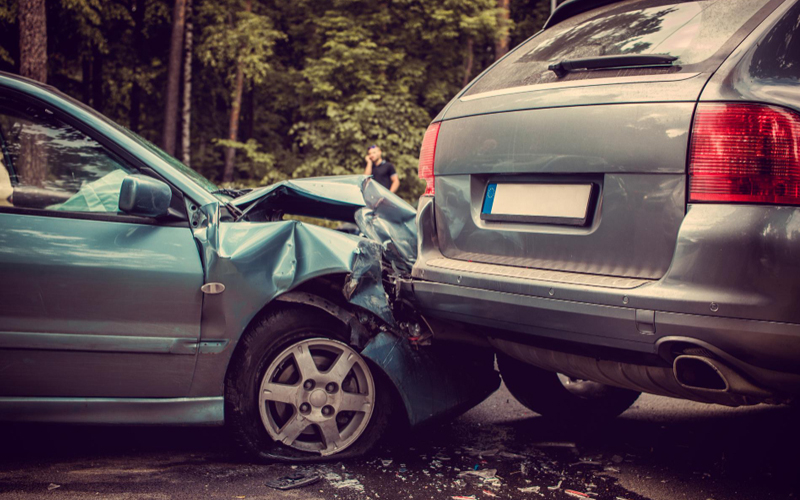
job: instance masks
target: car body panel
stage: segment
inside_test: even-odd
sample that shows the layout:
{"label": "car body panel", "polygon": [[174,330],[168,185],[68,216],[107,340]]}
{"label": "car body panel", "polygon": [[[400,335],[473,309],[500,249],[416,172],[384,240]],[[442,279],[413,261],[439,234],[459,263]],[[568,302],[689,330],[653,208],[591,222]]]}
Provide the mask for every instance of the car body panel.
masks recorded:
{"label": "car body panel", "polygon": [[[335,319],[346,318],[354,333],[350,341],[360,349],[376,343],[365,355],[391,381],[395,381],[409,422],[416,424],[477,404],[496,388],[497,376],[486,352],[461,355],[460,362],[465,368],[473,355],[483,366],[471,374],[489,382],[475,386],[468,378],[444,377],[437,361],[448,352],[412,354],[407,322],[396,318],[383,278],[409,271],[416,258],[415,209],[366,176],[290,181],[248,194],[239,201],[245,215],[225,197],[210,193],[210,187],[190,178],[152,146],[80,104],[43,85],[10,75],[0,75],[0,91],[39,101],[136,168],[169,182],[184,198],[187,218],[181,222],[119,217],[112,214],[74,214],[0,207],[0,264],[5,281],[0,332],[0,355],[3,370],[0,419],[55,422],[116,423],[222,424],[224,409],[224,380],[239,339],[255,317],[267,308],[281,307],[283,297],[294,300],[314,294],[294,292],[321,277],[340,284],[345,306]],[[297,220],[281,220],[275,215],[300,211],[298,207],[319,211],[312,214],[355,221],[365,237],[354,236]],[[388,354],[378,347],[394,343]],[[419,396],[404,392],[422,390]]]}
{"label": "car body panel", "polygon": [[[793,22],[800,10],[800,2],[787,1],[773,12],[766,21],[751,33],[748,37],[731,55],[709,81],[700,98],[700,102],[717,101],[739,101],[772,103],[800,112],[800,78],[797,74],[796,65],[790,58],[798,59],[797,51],[798,43],[796,39],[790,45],[780,46],[785,40],[785,32],[780,25]],[[779,78],[772,75],[777,64],[785,64],[785,72],[791,72],[790,68],[794,68],[794,78]]]}
{"label": "car body panel", "polygon": [[0,260],[4,285],[0,294],[0,314],[3,318],[0,336],[0,363],[3,367],[0,389],[1,396],[174,397],[186,395],[191,382],[195,361],[196,343],[199,338],[203,275],[197,248],[189,228],[0,213]]}
{"label": "car body panel", "polygon": [[[436,151],[436,215],[439,247],[445,257],[460,260],[628,277],[658,278],[665,273],[670,263],[677,233],[685,212],[685,162],[693,103],[650,103],[560,108],[487,115],[445,121],[440,127]],[[598,189],[596,201],[590,201],[590,222],[583,227],[559,225],[485,221],[479,216],[489,182],[542,183],[593,183]],[[614,145],[628,143],[630,148],[621,149]]]}
{"label": "car body panel", "polygon": [[471,346],[443,343],[422,349],[414,349],[407,341],[385,333],[379,333],[365,348],[361,354],[374,362],[391,379],[402,398],[411,426],[415,426],[437,419],[460,413],[483,400],[486,394],[494,392],[500,385],[499,375],[493,370],[494,354],[486,349]]}

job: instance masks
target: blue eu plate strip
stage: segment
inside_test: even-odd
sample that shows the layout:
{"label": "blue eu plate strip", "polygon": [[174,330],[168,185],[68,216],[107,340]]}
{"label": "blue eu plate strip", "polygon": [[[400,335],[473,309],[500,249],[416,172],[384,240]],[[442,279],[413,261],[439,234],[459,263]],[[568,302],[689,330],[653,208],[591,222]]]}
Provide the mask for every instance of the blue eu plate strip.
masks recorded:
{"label": "blue eu plate strip", "polygon": [[492,183],[487,186],[484,202],[483,204],[482,213],[487,214],[491,214],[494,200],[496,192],[496,183]]}

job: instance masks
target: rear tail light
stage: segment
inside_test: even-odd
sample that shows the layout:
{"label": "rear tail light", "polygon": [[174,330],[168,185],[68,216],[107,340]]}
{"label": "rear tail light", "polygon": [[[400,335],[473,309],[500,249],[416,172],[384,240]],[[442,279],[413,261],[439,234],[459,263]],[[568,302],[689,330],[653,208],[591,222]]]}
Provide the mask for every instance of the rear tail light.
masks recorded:
{"label": "rear tail light", "polygon": [[426,131],[423,140],[420,152],[418,168],[418,177],[426,182],[426,188],[422,196],[432,196],[435,194],[434,175],[434,162],[436,146],[440,125],[440,121],[430,125]]}
{"label": "rear tail light", "polygon": [[689,202],[734,202],[800,205],[800,115],[780,107],[755,104],[721,103],[703,103],[698,106],[692,130],[689,160]]}

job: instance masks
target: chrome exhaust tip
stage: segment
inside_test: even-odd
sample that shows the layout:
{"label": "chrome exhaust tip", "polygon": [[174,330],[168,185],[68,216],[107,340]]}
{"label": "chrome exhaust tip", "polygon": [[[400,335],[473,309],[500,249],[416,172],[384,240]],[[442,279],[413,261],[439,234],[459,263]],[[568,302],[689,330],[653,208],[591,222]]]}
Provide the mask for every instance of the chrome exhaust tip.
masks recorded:
{"label": "chrome exhaust tip", "polygon": [[701,390],[717,392],[728,392],[730,389],[730,384],[726,376],[715,361],[705,357],[692,355],[681,355],[676,357],[673,363],[673,372],[678,383],[685,388],[695,390],[699,389]]}

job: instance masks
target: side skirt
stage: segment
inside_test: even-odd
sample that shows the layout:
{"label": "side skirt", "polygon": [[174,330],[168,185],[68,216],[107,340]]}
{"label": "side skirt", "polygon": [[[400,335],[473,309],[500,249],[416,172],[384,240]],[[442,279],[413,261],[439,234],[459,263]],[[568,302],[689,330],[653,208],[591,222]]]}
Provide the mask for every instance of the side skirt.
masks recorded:
{"label": "side skirt", "polygon": [[224,397],[180,398],[48,398],[0,397],[0,421],[94,424],[183,425],[222,425],[224,421]]}

